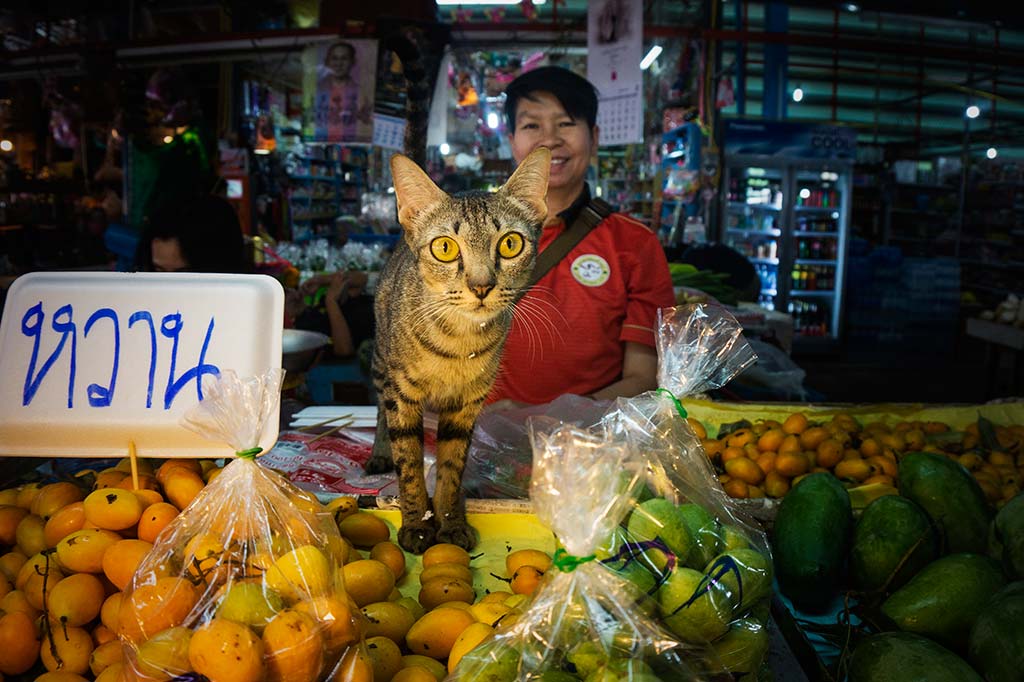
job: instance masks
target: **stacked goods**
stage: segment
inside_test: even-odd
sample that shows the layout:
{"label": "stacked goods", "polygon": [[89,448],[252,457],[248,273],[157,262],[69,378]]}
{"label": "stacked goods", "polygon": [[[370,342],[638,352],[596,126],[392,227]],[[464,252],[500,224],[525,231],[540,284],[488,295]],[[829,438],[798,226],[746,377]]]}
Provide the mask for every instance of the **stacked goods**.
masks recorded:
{"label": "stacked goods", "polygon": [[[847,669],[851,682],[920,680],[1017,680],[1024,665],[1024,581],[1024,495],[1018,494],[996,512],[978,482],[960,463],[938,453],[908,453],[899,463],[900,496],[883,496],[869,503],[855,522],[848,492],[829,472],[812,473],[799,481],[779,505],[772,539],[779,590],[803,613],[838,611],[842,636],[851,642],[852,655],[841,654],[838,667]],[[849,626],[859,618],[861,626]]]}
{"label": "stacked goods", "polygon": [[1021,478],[1024,474],[1024,425],[997,425],[982,417],[959,431],[940,421],[897,421],[891,424],[878,420],[862,423],[849,413],[840,413],[814,421],[803,412],[794,412],[781,421],[770,419],[739,422],[721,426],[715,438],[708,438],[704,424],[691,418],[691,424],[699,436],[725,490],[734,498],[783,497],[801,477],[818,472],[831,473],[847,487],[873,486],[874,496],[898,487],[898,467],[903,457],[914,452],[930,452],[942,455],[961,464],[971,472],[988,500],[997,505],[1005,504],[1021,490]]}

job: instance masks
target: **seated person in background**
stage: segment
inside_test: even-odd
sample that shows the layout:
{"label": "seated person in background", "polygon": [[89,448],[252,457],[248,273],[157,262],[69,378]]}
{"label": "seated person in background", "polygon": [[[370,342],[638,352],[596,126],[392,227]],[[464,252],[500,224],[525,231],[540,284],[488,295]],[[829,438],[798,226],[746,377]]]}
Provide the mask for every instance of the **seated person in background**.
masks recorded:
{"label": "seated person in background", "polygon": [[[657,237],[647,226],[623,214],[604,211],[599,223],[516,304],[516,314],[504,349],[501,368],[488,402],[507,401],[501,404],[546,403],[567,392],[602,399],[633,396],[657,387],[657,360],[654,329],[658,309],[676,304],[666,257]],[[583,213],[592,197],[584,178],[598,147],[597,96],[594,85],[571,71],[556,67],[543,67],[521,74],[505,89],[510,146],[517,163],[541,145],[551,150],[552,162],[546,199],[548,214],[538,243],[541,253]]]}
{"label": "seated person in background", "polygon": [[183,203],[168,206],[151,217],[141,234],[136,253],[136,266],[139,271],[174,272],[244,273],[252,271],[247,261],[241,227],[235,210],[227,200],[213,195],[205,195]]}
{"label": "seated person in background", "polygon": [[[375,329],[372,297],[366,294],[367,273],[360,271],[340,271],[329,275],[317,275],[301,283],[298,293],[301,298],[310,297],[313,301],[313,305],[300,304],[294,316],[294,328],[324,333],[331,338],[333,354],[341,359],[354,356],[364,342],[373,338]],[[317,301],[317,295],[325,285],[326,289],[321,301]]]}
{"label": "seated person in background", "polygon": [[760,296],[762,285],[761,279],[751,261],[731,247],[717,243],[693,245],[683,252],[678,261],[689,264],[699,269],[729,275],[725,283],[735,289],[738,301],[757,302]]}

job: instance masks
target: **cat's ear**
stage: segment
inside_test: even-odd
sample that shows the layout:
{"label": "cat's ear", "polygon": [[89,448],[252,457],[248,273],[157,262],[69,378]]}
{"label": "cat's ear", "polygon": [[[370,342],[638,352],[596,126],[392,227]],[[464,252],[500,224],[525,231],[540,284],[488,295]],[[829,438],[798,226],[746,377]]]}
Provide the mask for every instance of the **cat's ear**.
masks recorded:
{"label": "cat's ear", "polygon": [[538,221],[543,221],[547,215],[546,197],[551,161],[551,151],[545,147],[538,147],[527,156],[518,166],[512,175],[499,191],[508,196],[524,203],[535,216]]}
{"label": "cat's ear", "polygon": [[440,203],[446,195],[417,164],[402,154],[396,154],[391,157],[390,163],[397,202],[399,224],[408,229],[418,215]]}

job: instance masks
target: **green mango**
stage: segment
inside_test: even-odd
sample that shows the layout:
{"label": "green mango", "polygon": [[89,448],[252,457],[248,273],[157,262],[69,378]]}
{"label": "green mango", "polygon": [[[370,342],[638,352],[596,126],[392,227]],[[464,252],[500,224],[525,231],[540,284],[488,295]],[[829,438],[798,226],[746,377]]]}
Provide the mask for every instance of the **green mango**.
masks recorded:
{"label": "green mango", "polygon": [[726,633],[711,644],[721,666],[730,673],[747,673],[756,671],[767,653],[769,645],[768,627],[750,617],[733,622]]}
{"label": "green mango", "polygon": [[704,566],[720,551],[721,540],[720,525],[717,519],[701,506],[693,503],[685,503],[678,506],[678,511],[695,543],[693,549],[683,562],[687,567],[698,569]]}
{"label": "green mango", "polygon": [[850,659],[847,682],[984,682],[980,676],[961,658],[944,647],[925,637],[910,632],[887,632],[869,636],[856,646]]}
{"label": "green mango", "polygon": [[[684,562],[695,548],[696,542],[689,530],[684,516],[677,506],[663,498],[654,498],[637,505],[630,515],[627,524],[627,530],[632,540],[641,542],[658,539],[662,541],[670,552],[675,555],[677,562]],[[660,569],[667,565],[667,556],[661,550],[651,549],[646,552],[654,565]]]}
{"label": "green mango", "polygon": [[686,568],[676,568],[658,591],[658,601],[663,623],[682,640],[696,644],[711,642],[727,632],[732,616],[732,605],[726,592],[714,584],[709,584],[701,572]]}
{"label": "green mango", "polygon": [[732,606],[732,614],[739,615],[746,613],[752,606],[771,594],[773,574],[771,561],[758,551],[751,549],[737,549],[714,557],[706,567],[704,573],[715,579],[728,597]]}
{"label": "green mango", "polygon": [[971,629],[986,603],[1005,583],[997,563],[989,557],[977,554],[961,553],[940,558],[927,566],[882,603],[882,611],[902,630],[927,636],[955,649],[965,646]]}
{"label": "green mango", "polygon": [[1024,581],[1018,581],[1007,586],[995,594],[985,606],[974,623],[969,640],[969,659],[989,682],[1019,682],[1024,674]]}

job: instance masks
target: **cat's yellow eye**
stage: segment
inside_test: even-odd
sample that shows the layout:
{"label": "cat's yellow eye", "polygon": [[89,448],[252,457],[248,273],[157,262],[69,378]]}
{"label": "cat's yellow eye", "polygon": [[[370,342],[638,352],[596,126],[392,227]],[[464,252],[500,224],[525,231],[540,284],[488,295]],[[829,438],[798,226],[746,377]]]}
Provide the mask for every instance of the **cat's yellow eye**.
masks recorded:
{"label": "cat's yellow eye", "polygon": [[503,235],[499,243],[499,255],[505,258],[512,258],[518,255],[523,250],[524,241],[521,234],[515,232],[511,232]]}
{"label": "cat's yellow eye", "polygon": [[430,245],[430,249],[433,256],[438,260],[442,262],[450,262],[455,260],[459,255],[459,247],[456,241],[450,237],[442,236],[434,239]]}

